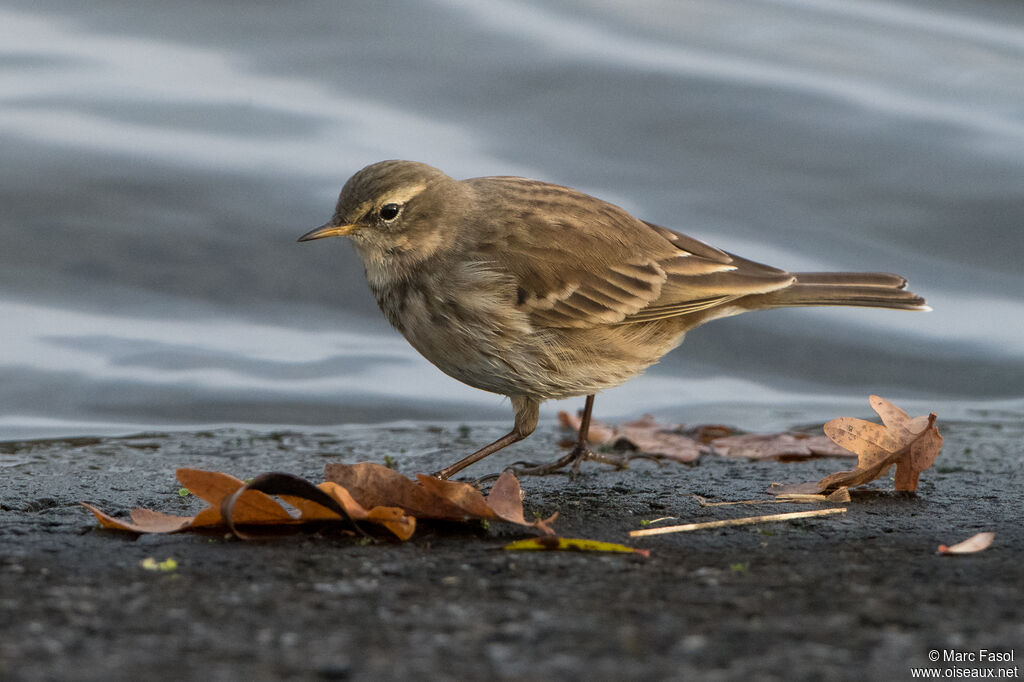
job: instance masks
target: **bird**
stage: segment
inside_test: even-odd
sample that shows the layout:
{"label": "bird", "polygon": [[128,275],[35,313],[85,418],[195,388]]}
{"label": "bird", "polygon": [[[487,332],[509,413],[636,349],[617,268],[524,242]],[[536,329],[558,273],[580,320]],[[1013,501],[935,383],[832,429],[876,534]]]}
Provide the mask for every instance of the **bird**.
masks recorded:
{"label": "bird", "polygon": [[370,289],[386,319],[421,354],[443,372],[469,386],[509,397],[514,414],[512,430],[433,475],[445,480],[499,450],[530,435],[537,428],[540,405],[547,400],[586,396],[575,447],[564,458],[520,472],[548,474],[590,457],[587,438],[595,394],[637,376],[682,342],[688,331],[713,320],[755,310],[807,306],[855,306],[928,311],[924,299],[906,290],[906,278],[891,273],[790,272],[746,259],[673,230],[637,218],[616,205],[572,188],[522,177],[496,176],[456,180],[426,163],[388,159],[363,167],[343,185],[330,221],[300,236],[302,242],[337,236],[347,236],[361,260]]}

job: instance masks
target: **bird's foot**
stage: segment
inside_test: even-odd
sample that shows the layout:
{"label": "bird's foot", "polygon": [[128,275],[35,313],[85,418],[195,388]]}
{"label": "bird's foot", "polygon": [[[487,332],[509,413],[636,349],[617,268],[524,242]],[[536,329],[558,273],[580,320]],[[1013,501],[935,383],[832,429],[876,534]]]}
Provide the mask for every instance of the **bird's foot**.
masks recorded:
{"label": "bird's foot", "polygon": [[540,464],[525,462],[518,462],[506,469],[518,476],[540,476],[566,473],[573,478],[579,473],[580,465],[585,461],[593,461],[613,466],[619,469],[628,468],[631,457],[625,456],[619,456],[606,453],[595,453],[588,446],[578,444],[566,455],[551,462]]}
{"label": "bird's foot", "polygon": [[[638,452],[621,454],[597,453],[586,447],[581,455],[575,447],[569,454],[557,460],[548,463],[540,464],[522,461],[516,462],[504,470],[519,476],[540,476],[554,474],[566,474],[573,478],[579,473],[580,464],[584,461],[591,461],[612,466],[619,470],[628,469],[631,462],[638,459],[642,459],[655,462],[660,468],[664,456]],[[480,490],[500,477],[502,472],[485,475],[466,482]],[[564,469],[570,467],[568,471]]]}

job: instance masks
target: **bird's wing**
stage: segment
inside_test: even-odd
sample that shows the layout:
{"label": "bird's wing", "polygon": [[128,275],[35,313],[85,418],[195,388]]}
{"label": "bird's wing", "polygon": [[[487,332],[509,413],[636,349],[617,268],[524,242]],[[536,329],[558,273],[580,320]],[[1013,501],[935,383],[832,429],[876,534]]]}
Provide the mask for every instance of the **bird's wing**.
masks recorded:
{"label": "bird's wing", "polygon": [[467,182],[490,185],[487,194],[501,196],[508,210],[498,221],[492,212],[487,221],[496,225],[483,244],[489,257],[511,274],[517,285],[515,301],[535,323],[552,327],[582,328],[647,321],[689,314],[717,306],[744,295],[770,291],[790,285],[794,278],[786,272],[742,259],[671,230],[637,220],[621,208],[568,188],[520,178],[481,178]]}

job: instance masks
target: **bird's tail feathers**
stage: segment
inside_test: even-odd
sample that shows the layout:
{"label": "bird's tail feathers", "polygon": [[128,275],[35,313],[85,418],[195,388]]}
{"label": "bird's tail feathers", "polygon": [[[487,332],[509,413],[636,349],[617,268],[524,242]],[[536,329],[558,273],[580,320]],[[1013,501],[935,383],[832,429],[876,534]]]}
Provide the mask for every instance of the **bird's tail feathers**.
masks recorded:
{"label": "bird's tail feathers", "polygon": [[923,298],[906,290],[907,279],[897,275],[886,273],[809,273],[794,273],[796,281],[789,287],[764,294],[746,297],[746,302],[756,308],[790,307],[797,306],[857,306],[912,310],[930,310]]}

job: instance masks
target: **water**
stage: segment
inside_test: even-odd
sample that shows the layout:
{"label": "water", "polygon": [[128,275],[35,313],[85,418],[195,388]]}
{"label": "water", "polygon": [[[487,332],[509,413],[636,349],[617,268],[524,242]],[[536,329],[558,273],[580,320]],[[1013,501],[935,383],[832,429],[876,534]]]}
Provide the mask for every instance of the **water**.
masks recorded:
{"label": "water", "polygon": [[720,321],[699,330],[648,375],[604,394],[597,403],[601,417],[654,412],[674,421],[731,421],[752,428],[828,418],[843,410],[865,411],[870,391],[956,418],[1020,419],[1024,405],[1024,5],[1013,2],[842,2],[838,0],[756,0],[604,2],[436,2],[260,4],[186,2],[149,6],[107,0],[72,6],[46,0],[9,0],[0,7],[0,235],[0,439],[237,424],[261,428],[402,420],[508,420],[507,401],[457,384],[418,357],[379,317],[353,253],[342,240],[297,245],[296,237],[327,219],[343,180],[363,165],[385,158],[424,160],[456,176],[521,174],[579,187],[640,215],[748,257],[791,269],[885,270],[903,273],[936,310],[928,314],[862,310],[777,311]]}

